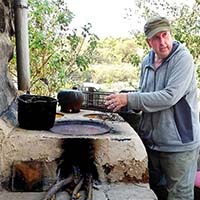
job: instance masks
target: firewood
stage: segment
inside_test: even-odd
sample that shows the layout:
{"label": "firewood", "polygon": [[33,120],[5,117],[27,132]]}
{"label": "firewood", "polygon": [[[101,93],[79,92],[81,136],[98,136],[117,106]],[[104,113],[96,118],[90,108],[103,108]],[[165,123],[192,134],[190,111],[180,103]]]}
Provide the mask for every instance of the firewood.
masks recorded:
{"label": "firewood", "polygon": [[74,189],[72,194],[72,198],[70,199],[75,200],[78,198],[76,196],[79,191],[80,190],[84,180],[84,178],[81,178],[78,183]]}
{"label": "firewood", "polygon": [[55,194],[63,187],[73,181],[73,176],[71,173],[68,177],[56,183],[50,188],[45,196],[44,200],[50,200],[51,197]]}
{"label": "firewood", "polygon": [[88,179],[89,177],[88,184],[88,188],[87,199],[85,200],[92,200],[93,196],[93,191],[92,193],[93,187],[93,179],[92,174],[89,174],[89,175]]}

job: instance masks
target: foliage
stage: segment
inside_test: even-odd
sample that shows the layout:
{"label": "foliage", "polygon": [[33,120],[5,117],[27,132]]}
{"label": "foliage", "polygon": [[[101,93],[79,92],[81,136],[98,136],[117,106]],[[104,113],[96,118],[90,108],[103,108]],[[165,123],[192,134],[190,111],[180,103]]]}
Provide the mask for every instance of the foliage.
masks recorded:
{"label": "foliage", "polygon": [[129,63],[134,62],[132,63],[139,64],[132,60],[137,57],[137,51],[138,51],[136,43],[134,40],[134,38],[115,38],[109,37],[111,38],[106,38],[104,39],[99,41],[97,47],[96,52],[96,56],[94,60],[94,63],[101,64],[105,63],[108,64],[112,64]]}
{"label": "foliage", "polygon": [[[199,46],[200,36],[200,19],[199,15],[200,9],[200,3],[196,2],[196,3],[190,11],[188,7],[183,7],[183,8],[180,13],[180,17],[173,21],[173,29],[174,37],[179,41],[185,44],[189,49],[194,58],[197,69],[198,80],[200,80],[200,50]],[[200,85],[200,81],[198,81],[199,87]]]}
{"label": "foliage", "polygon": [[29,0],[29,35],[30,59],[31,81],[31,93],[43,95],[49,95],[51,96],[61,88],[69,86],[70,88],[77,80],[73,80],[73,75],[79,71],[84,71],[92,61],[93,53],[97,44],[98,37],[90,32],[92,26],[89,24],[84,25],[80,31],[74,28],[70,28],[70,24],[73,19],[74,15],[68,8],[64,0],[54,0],[50,1],[46,0]]}
{"label": "foliage", "polygon": [[[138,82],[137,67],[130,64],[125,64],[120,63],[122,64],[99,64],[91,66],[90,68],[81,74],[81,78],[84,80],[88,80],[86,82],[90,82],[100,84],[102,89],[108,90],[109,88],[113,90],[121,89],[125,89],[124,87],[128,87],[127,89],[133,88],[137,88],[138,86]],[[106,85],[106,88],[105,88],[101,85]],[[88,74],[90,78],[88,79]],[[112,87],[114,85],[117,87]]]}
{"label": "foliage", "polygon": [[128,83],[129,86],[135,88],[136,86],[135,82],[137,82],[139,77],[139,67],[141,59],[143,55],[143,51],[139,45],[137,40],[133,37],[134,38],[116,38],[108,37],[110,38],[105,38],[99,41],[96,48],[95,53],[93,65],[87,70],[83,73],[79,75],[79,80],[82,80],[82,82],[92,82],[100,84],[104,83],[109,86],[117,82],[123,83]]}

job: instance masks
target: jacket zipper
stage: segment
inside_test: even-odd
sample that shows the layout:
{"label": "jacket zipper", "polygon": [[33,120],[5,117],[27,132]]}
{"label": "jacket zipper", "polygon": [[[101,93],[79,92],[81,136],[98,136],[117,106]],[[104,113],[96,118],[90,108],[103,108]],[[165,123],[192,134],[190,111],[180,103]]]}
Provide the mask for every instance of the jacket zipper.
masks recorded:
{"label": "jacket zipper", "polygon": [[[153,138],[153,132],[154,128],[153,121],[153,115],[151,112],[151,122],[152,130],[151,137],[152,145],[155,146],[155,144]],[[156,76],[157,72],[156,74],[157,70],[158,69],[154,70],[154,86],[153,91],[157,90],[156,89]]]}

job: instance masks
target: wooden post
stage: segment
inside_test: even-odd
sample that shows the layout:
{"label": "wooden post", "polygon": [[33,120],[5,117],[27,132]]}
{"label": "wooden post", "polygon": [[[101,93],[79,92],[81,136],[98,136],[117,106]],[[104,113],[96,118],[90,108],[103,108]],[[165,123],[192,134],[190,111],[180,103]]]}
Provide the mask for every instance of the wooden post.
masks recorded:
{"label": "wooden post", "polygon": [[18,89],[20,90],[29,92],[30,88],[30,80],[29,53],[28,34],[28,19],[27,15],[28,11],[27,0],[15,0],[15,27],[16,45],[17,65],[18,85]]}

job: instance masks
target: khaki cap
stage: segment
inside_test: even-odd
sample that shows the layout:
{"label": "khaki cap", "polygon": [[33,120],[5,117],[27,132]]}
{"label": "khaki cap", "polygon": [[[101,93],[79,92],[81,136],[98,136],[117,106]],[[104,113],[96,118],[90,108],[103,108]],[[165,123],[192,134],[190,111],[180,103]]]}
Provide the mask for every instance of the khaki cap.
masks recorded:
{"label": "khaki cap", "polygon": [[156,17],[149,19],[144,26],[144,32],[147,38],[151,38],[152,37],[157,33],[163,31],[169,31],[170,29],[170,24],[168,20],[164,17]]}

